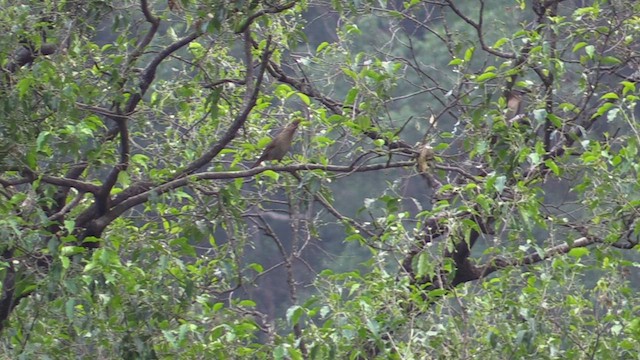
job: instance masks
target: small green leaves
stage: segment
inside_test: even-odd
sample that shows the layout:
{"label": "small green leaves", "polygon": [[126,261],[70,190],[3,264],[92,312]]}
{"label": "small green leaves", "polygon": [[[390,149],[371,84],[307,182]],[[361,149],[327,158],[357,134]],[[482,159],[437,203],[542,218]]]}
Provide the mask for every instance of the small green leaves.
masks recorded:
{"label": "small green leaves", "polygon": [[463,57],[465,62],[467,62],[471,61],[472,58],[475,51],[475,47],[468,47],[465,52],[464,57]]}
{"label": "small green leaves", "polygon": [[485,72],[477,77],[476,80],[477,81],[479,82],[483,82],[496,78],[497,76],[498,75],[492,72]]}
{"label": "small green leaves", "polygon": [[309,106],[311,103],[310,99],[307,95],[300,92],[296,92],[296,95],[302,100],[305,105]]}
{"label": "small green leaves", "polygon": [[605,94],[600,97],[601,101],[603,99],[609,99],[618,100],[619,98],[618,94],[611,92]]}
{"label": "small green leaves", "polygon": [[299,306],[295,305],[286,310],[286,317],[287,321],[290,325],[294,325],[299,323],[300,319],[304,313],[303,308]]}
{"label": "small green leaves", "polygon": [[586,53],[589,57],[589,58],[593,59],[595,52],[595,47],[592,45],[588,45],[584,47]]}
{"label": "small green leaves", "polygon": [[31,89],[32,85],[36,82],[33,78],[29,77],[25,77],[21,79],[20,79],[16,85],[20,98],[24,98]]}
{"label": "small green leaves", "polygon": [[568,255],[577,259],[578,259],[585,256],[589,254],[589,249],[585,247],[575,247],[577,248],[572,248],[568,253]]}
{"label": "small green leaves", "polygon": [[318,53],[320,53],[329,46],[329,43],[325,41],[326,42],[322,42],[317,46],[316,51]]}
{"label": "small green leaves", "polygon": [[274,181],[278,181],[280,177],[280,175],[279,173],[272,170],[266,170],[261,173],[262,176],[265,176],[269,178]]}

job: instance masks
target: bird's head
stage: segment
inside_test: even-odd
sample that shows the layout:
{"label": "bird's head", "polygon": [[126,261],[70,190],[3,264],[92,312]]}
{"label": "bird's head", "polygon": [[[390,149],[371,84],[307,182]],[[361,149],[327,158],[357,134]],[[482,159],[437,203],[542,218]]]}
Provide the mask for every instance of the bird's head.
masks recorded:
{"label": "bird's head", "polygon": [[298,127],[300,124],[302,120],[301,118],[297,118],[288,124],[286,128],[291,131],[295,131]]}

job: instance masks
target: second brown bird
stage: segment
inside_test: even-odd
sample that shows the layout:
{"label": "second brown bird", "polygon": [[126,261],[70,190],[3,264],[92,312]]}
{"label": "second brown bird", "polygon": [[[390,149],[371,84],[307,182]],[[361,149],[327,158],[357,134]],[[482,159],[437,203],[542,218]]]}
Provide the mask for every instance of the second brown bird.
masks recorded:
{"label": "second brown bird", "polygon": [[259,159],[250,167],[253,168],[259,166],[263,161],[272,160],[277,160],[279,161],[285,156],[291,145],[293,137],[301,120],[297,119],[290,123],[276,135],[266,147]]}

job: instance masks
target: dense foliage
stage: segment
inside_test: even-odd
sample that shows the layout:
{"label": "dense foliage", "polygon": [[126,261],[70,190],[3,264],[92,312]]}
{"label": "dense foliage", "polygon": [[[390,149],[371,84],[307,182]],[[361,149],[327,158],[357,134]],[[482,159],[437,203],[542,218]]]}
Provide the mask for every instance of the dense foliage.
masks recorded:
{"label": "dense foliage", "polygon": [[[639,255],[640,164],[638,157],[640,130],[636,116],[640,75],[640,6],[632,1],[499,0],[373,1],[186,1],[0,1],[0,240],[0,348],[5,358],[363,359],[496,358],[637,358],[640,351]],[[295,120],[302,120],[288,156],[251,168],[278,129]]]}

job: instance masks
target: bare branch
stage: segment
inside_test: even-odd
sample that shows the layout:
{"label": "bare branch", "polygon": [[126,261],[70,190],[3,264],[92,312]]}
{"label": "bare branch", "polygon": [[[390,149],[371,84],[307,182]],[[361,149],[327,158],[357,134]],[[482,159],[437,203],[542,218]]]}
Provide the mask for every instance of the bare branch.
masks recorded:
{"label": "bare branch", "polygon": [[142,72],[140,76],[140,83],[139,87],[140,91],[138,93],[132,94],[125,108],[124,113],[132,113],[135,109],[137,105],[144,95],[155,78],[158,66],[168,57],[181,48],[201,36],[201,32],[197,31],[192,33],[181,39],[171,44],[157,54]]}
{"label": "bare branch", "polygon": [[453,0],[447,0],[449,7],[462,19],[476,30],[477,36],[483,50],[493,55],[497,56],[501,58],[510,58],[512,59],[516,57],[513,53],[506,53],[498,51],[490,47],[485,43],[483,31],[482,29],[483,23],[484,1],[480,1],[479,20],[477,23],[475,22],[460,11],[454,4]]}
{"label": "bare branch", "polygon": [[296,4],[296,1],[292,1],[283,5],[270,5],[271,7],[259,11],[253,14],[248,18],[246,19],[244,23],[236,32],[238,34],[245,32],[255,20],[264,15],[269,14],[279,13],[291,8]]}

